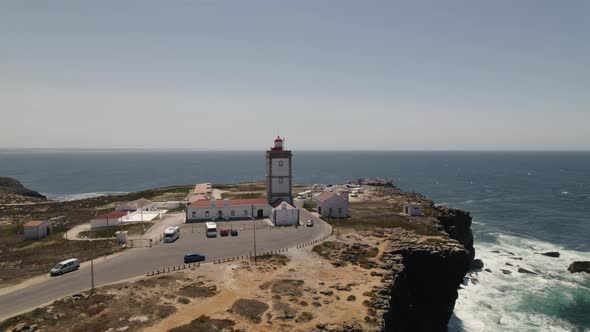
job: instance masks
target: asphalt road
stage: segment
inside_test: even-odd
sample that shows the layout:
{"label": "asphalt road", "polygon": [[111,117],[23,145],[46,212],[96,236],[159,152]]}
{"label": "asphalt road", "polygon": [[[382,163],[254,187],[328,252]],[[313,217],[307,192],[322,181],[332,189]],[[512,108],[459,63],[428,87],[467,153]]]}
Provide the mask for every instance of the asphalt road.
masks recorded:
{"label": "asphalt road", "polygon": [[[183,224],[181,228],[180,238],[175,243],[163,243],[151,248],[129,249],[123,253],[102,259],[95,260],[94,267],[94,278],[96,287],[144,275],[148,272],[161,268],[182,265],[184,253],[195,252],[205,255],[208,262],[217,259],[246,255],[254,251],[254,230],[242,230],[237,237],[228,237],[206,238],[202,232],[193,232],[193,224]],[[89,264],[83,264],[80,270],[46,280],[14,291],[0,296],[0,321],[51,302],[62,297],[81,292],[91,288],[91,279],[90,268]],[[309,219],[314,219],[314,227],[299,226],[298,228],[286,227],[271,228],[265,227],[256,231],[256,245],[258,253],[286,248],[292,248],[300,244],[318,239],[331,232],[330,226],[303,209],[300,209],[302,224]],[[196,224],[196,225],[204,228],[204,224]]]}

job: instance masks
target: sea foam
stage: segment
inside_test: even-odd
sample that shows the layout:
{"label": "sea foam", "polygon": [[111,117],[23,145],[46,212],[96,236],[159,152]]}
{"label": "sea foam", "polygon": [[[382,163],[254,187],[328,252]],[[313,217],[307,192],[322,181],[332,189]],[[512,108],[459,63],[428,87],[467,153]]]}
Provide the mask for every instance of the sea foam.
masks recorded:
{"label": "sea foam", "polygon": [[[460,290],[455,309],[455,314],[449,325],[449,331],[586,331],[586,327],[574,326],[568,320],[563,308],[574,308],[579,306],[578,302],[590,303],[590,278],[582,273],[572,274],[566,269],[573,260],[590,260],[590,253],[568,250],[550,243],[527,237],[495,233],[495,241],[485,242],[476,242],[477,257],[483,260],[486,269],[491,269],[491,273],[484,270],[469,275],[467,285]],[[559,251],[561,256],[557,258],[548,257],[540,254],[549,251]],[[537,275],[526,274],[517,272],[519,267],[535,272]],[[504,274],[500,269],[509,270],[511,274]]]}

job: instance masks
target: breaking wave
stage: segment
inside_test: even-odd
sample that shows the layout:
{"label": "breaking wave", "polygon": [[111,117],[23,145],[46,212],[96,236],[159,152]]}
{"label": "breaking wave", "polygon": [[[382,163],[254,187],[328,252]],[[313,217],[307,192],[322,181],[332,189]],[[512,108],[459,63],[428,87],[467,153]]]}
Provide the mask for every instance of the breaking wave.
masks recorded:
{"label": "breaking wave", "polygon": [[[492,272],[484,270],[470,274],[466,279],[465,286],[460,289],[454,315],[449,325],[449,331],[590,331],[590,279],[586,273],[571,274],[567,269],[571,262],[579,260],[590,260],[590,253],[568,250],[550,243],[531,238],[499,233],[491,234],[495,241],[485,242],[476,241],[476,256],[484,261],[485,268]],[[549,251],[557,251],[561,254],[559,258],[548,257],[540,254]],[[518,268],[523,268],[538,274],[518,273]],[[505,273],[501,270],[510,271]]]}

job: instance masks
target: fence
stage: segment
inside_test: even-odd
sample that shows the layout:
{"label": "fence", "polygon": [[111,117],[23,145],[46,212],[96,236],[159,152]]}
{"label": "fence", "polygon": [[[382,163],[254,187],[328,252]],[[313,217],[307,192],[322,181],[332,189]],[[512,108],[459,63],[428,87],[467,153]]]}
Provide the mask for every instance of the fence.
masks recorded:
{"label": "fence", "polygon": [[320,239],[319,239],[301,244],[297,245],[296,249],[297,248],[298,249],[306,247],[310,245],[313,245],[324,241],[332,235],[330,234],[322,236]]}
{"label": "fence", "polygon": [[147,273],[146,276],[152,276],[159,275],[159,274],[172,272],[184,270],[188,268],[200,267],[200,263],[189,263],[191,264],[186,264],[170,267],[155,270]]}
{"label": "fence", "polygon": [[283,248],[285,249],[281,249],[269,251],[261,253],[255,255],[257,256],[249,255],[243,255],[226,258],[220,259],[214,259],[213,262],[215,264],[237,261],[247,259],[252,259],[255,257],[262,257],[289,251],[288,250],[288,248]]}

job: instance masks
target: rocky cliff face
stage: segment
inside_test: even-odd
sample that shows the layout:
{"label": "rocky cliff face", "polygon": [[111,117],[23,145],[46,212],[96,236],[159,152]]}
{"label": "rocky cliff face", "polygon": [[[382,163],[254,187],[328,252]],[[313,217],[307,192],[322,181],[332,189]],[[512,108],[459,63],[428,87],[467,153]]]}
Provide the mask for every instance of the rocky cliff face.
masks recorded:
{"label": "rocky cliff face", "polygon": [[473,261],[475,254],[471,229],[471,218],[470,213],[454,209],[440,208],[440,215],[436,217],[450,238],[444,239],[408,239],[407,234],[401,238],[391,238],[393,245],[384,256],[386,261],[395,267],[394,279],[389,288],[389,307],[383,316],[382,331],[446,331],[448,323],[453,311],[459,288]]}
{"label": "rocky cliff face", "polygon": [[35,191],[26,188],[18,181],[14,179],[6,177],[0,177],[0,203],[8,204],[11,203],[20,203],[28,201],[34,201],[45,200],[46,197]]}

